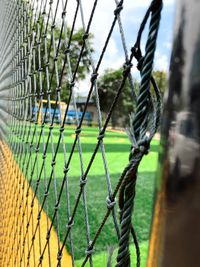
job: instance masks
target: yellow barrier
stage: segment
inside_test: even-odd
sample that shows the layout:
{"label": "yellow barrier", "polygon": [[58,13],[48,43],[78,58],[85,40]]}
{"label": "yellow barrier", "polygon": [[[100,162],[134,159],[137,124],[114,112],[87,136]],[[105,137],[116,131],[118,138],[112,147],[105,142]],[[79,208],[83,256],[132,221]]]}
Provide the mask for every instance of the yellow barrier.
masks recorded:
{"label": "yellow barrier", "polygon": [[[38,211],[40,206],[36,197],[35,199],[33,208],[31,210],[31,203],[34,193],[30,188],[28,197],[26,198],[28,183],[15,160],[10,149],[4,142],[0,141],[0,162],[1,166],[0,171],[0,205],[1,209],[0,216],[0,267],[33,266],[38,266],[41,250],[44,246],[46,241],[47,227],[51,222],[44,210],[41,214],[40,222],[31,251],[29,259],[28,258],[28,251],[31,245],[32,238],[37,222]],[[44,267],[57,266],[57,258],[58,238],[54,229],[52,229],[48,247],[45,252],[41,266]],[[64,249],[62,256],[62,266],[71,267],[72,263],[71,256]],[[28,219],[31,215],[30,225],[26,229]],[[25,210],[24,208],[26,200],[28,205]]]}

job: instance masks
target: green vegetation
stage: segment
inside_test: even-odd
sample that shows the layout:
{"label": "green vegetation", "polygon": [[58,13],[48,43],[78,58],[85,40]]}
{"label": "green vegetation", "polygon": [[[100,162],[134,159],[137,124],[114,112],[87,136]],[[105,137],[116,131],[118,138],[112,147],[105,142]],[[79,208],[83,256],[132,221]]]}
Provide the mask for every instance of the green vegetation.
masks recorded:
{"label": "green vegetation", "polygon": [[[115,70],[111,69],[106,69],[103,74],[99,77],[97,84],[98,84],[98,90],[100,102],[101,110],[105,112],[107,112],[111,105],[118,89],[120,88],[123,78],[123,68]],[[124,86],[122,91],[121,96],[118,100],[116,108],[113,110],[111,118],[112,127],[120,126],[119,125],[119,124],[123,125],[127,122],[128,116],[124,116],[124,114],[130,114],[133,109],[133,100],[131,94],[131,89],[128,81],[127,79]],[[119,121],[119,117],[122,121],[120,124]]]}
{"label": "green vegetation", "polygon": [[153,71],[153,76],[160,90],[162,99],[163,99],[165,91],[166,91],[168,85],[167,82],[167,73],[163,71],[162,71],[157,70]]}
{"label": "green vegetation", "polygon": [[[138,238],[142,245],[143,254],[146,254],[149,235],[149,230],[151,219],[151,215],[154,181],[154,177],[157,161],[158,141],[152,140],[151,151],[147,157],[146,155],[140,165],[137,185],[135,207],[133,222],[137,233]],[[91,239],[92,239],[107,209],[106,204],[107,190],[105,174],[101,153],[99,151],[89,172],[86,187],[89,218]],[[107,131],[104,141],[109,171],[113,188],[115,187],[122,171],[128,161],[130,143],[125,133],[119,133]],[[86,236],[86,231],[84,219],[84,209],[82,197],[75,218],[74,225],[72,229],[72,234],[74,246],[75,256],[77,260],[83,258],[87,247]],[[94,256],[95,262],[95,266],[106,266],[101,262],[106,259],[106,251],[108,247],[117,245],[116,234],[111,216],[105,225],[101,234],[96,244]],[[80,163],[78,149],[77,145],[72,158],[68,175],[68,184],[71,213],[78,193],[81,173]],[[51,219],[54,211],[55,199],[55,188],[59,192],[63,178],[63,174],[64,158],[63,149],[61,144],[58,151],[55,168],[55,179],[52,180],[48,197],[46,202],[48,204],[48,213]],[[80,139],[82,145],[84,169],[86,169],[97,141],[98,132],[96,128],[83,128]],[[66,188],[64,188],[58,212],[59,222],[59,228],[61,240],[63,240],[65,235],[67,222]],[[56,147],[59,134],[57,125],[53,131],[53,142],[50,141],[46,160],[46,178],[49,179],[51,170],[52,146]],[[65,130],[65,144],[68,158],[74,138],[74,130],[73,126],[68,126]],[[32,185],[34,191],[36,182],[42,162],[42,153],[39,152],[38,161],[34,175],[34,180]],[[45,189],[45,181],[43,172],[40,184],[40,189],[38,195],[39,200],[42,200]],[[44,141],[46,141],[48,131],[48,127],[45,131],[45,136]],[[70,253],[69,239],[66,245]],[[43,143],[40,144],[40,152],[43,150]],[[79,266],[79,260],[76,265]],[[55,221],[54,226],[57,228]],[[46,204],[45,209],[47,210]]]}
{"label": "green vegetation", "polygon": [[[109,107],[110,107],[118,89],[120,88],[123,77],[123,69],[121,68],[116,70],[110,69],[106,69],[102,75],[101,75],[97,81],[98,87],[99,97],[101,109],[102,111],[107,113]],[[116,107],[113,112],[111,118],[112,128],[120,125],[123,126],[127,125],[128,119],[130,117],[124,115],[130,114],[133,110],[134,103],[130,85],[128,79],[127,79],[123,87],[120,98],[118,100]],[[153,76],[160,90],[162,99],[167,86],[167,72],[156,70],[158,71],[153,71]],[[134,80],[134,91],[137,97],[139,93],[140,87],[140,83],[136,80]],[[155,95],[154,91],[152,89],[152,95]]]}
{"label": "green vegetation", "polygon": [[[108,257],[108,252],[106,251],[107,252],[102,252],[96,255],[94,255],[93,260],[94,264],[95,262],[95,267],[105,267],[107,263]],[[148,241],[143,241],[145,242],[141,242],[140,246],[141,258],[141,267],[146,267],[146,263],[148,251]],[[131,253],[131,257],[133,261],[133,266],[136,266],[136,256],[134,248],[132,244],[130,248]],[[115,266],[115,261],[117,254],[117,249],[116,249],[113,254],[112,257],[112,266]],[[82,260],[77,260],[76,263],[76,267],[81,267],[82,263]],[[90,266],[88,262],[85,266],[88,267]]]}
{"label": "green vegetation", "polygon": [[[53,32],[56,42],[61,39],[58,53],[57,50],[59,44],[55,44],[55,50],[54,47],[54,42],[52,38],[52,30],[50,24],[47,30],[46,38],[47,43],[46,48],[42,40],[40,47],[36,47],[35,59],[36,69],[37,70],[42,66],[42,75],[43,85],[44,99],[47,99],[47,89],[51,89],[51,99],[56,99],[57,91],[56,91],[58,86],[55,68],[55,64],[58,72],[59,74],[62,73],[62,83],[60,83],[62,88],[61,93],[60,91],[62,101],[67,103],[68,101],[70,90],[69,88],[72,77],[76,69],[76,81],[84,80],[89,73],[91,64],[88,54],[88,49],[83,51],[81,59],[77,69],[77,64],[79,56],[84,40],[83,41],[84,32],[83,28],[76,29],[72,33],[72,29],[68,28],[63,31],[60,37],[60,25],[56,25]],[[35,89],[37,93],[39,99],[40,91],[40,83],[39,74],[34,77],[38,79],[32,80],[34,91]],[[45,72],[46,70],[46,57],[48,56],[48,62],[49,66],[48,68],[49,76],[51,81],[50,88],[47,88],[47,84]],[[95,52],[92,46],[93,35],[90,33],[87,39],[87,45],[90,52],[91,53]],[[70,68],[66,56],[66,55],[67,50],[70,60]],[[42,27],[43,31],[40,35],[46,31],[46,27]],[[55,57],[57,51],[57,57],[56,64],[55,62]],[[69,46],[69,39],[71,35],[71,40]],[[45,54],[45,48],[49,53]],[[34,80],[36,83],[36,87],[34,87]],[[63,69],[64,63],[65,62],[67,63]],[[61,78],[59,75],[59,81]]]}

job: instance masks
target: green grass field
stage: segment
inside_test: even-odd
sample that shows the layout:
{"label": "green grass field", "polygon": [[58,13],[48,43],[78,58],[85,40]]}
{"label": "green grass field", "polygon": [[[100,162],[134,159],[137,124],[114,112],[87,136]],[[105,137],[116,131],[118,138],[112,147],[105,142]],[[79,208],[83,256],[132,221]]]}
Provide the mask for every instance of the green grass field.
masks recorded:
{"label": "green grass field", "polygon": [[[142,266],[145,266],[146,257],[148,246],[149,232],[151,217],[153,196],[154,178],[155,172],[157,165],[157,160],[159,144],[158,140],[153,140],[151,146],[151,151],[148,156],[145,156],[140,166],[139,171],[133,221],[137,234],[138,238],[141,243],[141,250],[143,261]],[[106,206],[107,189],[105,175],[101,153],[100,150],[97,154],[88,176],[86,188],[91,238],[92,239],[107,209]],[[113,189],[115,187],[123,169],[127,165],[130,146],[130,142],[127,137],[126,133],[118,133],[107,130],[104,141],[109,171]],[[81,260],[85,255],[85,251],[87,247],[86,236],[86,231],[84,219],[83,201],[82,198],[75,217],[74,225],[72,229],[72,236],[77,267],[80,266]],[[103,229],[102,233],[97,241],[95,248],[94,259],[95,267],[106,266],[107,250],[109,246],[117,247],[117,242],[116,233],[113,226],[112,218],[110,217]],[[72,159],[68,176],[68,184],[71,212],[74,205],[79,188],[79,183],[81,174],[78,147],[76,146]],[[55,169],[55,177],[52,181],[49,194],[47,199],[48,207],[48,215],[52,218],[55,202],[55,188],[59,192],[63,177],[64,156],[63,149],[61,144],[57,155]],[[80,139],[82,145],[84,168],[85,169],[90,159],[96,143],[98,134],[97,128],[93,128],[83,127]],[[66,188],[64,188],[58,213],[60,237],[62,241],[66,231],[67,219]],[[49,143],[45,170],[47,179],[49,177],[51,169],[50,164],[52,157],[52,146],[56,146],[59,132],[57,125],[53,131],[53,142]],[[74,138],[74,128],[71,126],[66,128],[64,133],[65,137],[66,156],[68,158]],[[34,179],[32,186],[34,190],[42,161],[42,153],[39,154],[38,161],[34,175]],[[38,195],[39,201],[41,201],[44,190],[45,179],[43,173],[40,183],[40,189]],[[48,129],[45,129],[45,135],[44,142],[46,140]],[[43,150],[43,144],[41,143],[40,148],[40,153]],[[70,249],[67,243],[69,253]],[[55,222],[54,226],[57,227]]]}
{"label": "green grass field", "polygon": [[[108,256],[108,251],[104,252],[101,252],[96,255],[95,254],[93,258],[94,266],[97,267],[105,267],[107,266]],[[148,241],[144,241],[140,243],[141,259],[140,266],[142,267],[146,267],[147,256],[148,252]],[[130,248],[131,256],[133,260],[132,265],[132,266],[136,266],[136,258],[135,251],[133,245],[131,245]],[[116,249],[113,254],[112,257],[112,266],[115,266],[116,261],[115,261],[117,254],[117,249]],[[81,267],[82,263],[82,259],[76,261],[76,267]],[[89,267],[90,267],[89,263],[88,263],[84,266]]]}

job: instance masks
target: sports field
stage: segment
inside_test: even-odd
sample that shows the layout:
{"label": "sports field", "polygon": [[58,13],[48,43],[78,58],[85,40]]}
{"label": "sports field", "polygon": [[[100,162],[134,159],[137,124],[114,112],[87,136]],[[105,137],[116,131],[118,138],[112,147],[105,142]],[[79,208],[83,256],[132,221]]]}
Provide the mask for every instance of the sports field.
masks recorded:
{"label": "sports field", "polygon": [[[145,261],[148,248],[149,230],[151,219],[153,193],[155,172],[157,167],[157,159],[158,155],[159,141],[153,140],[151,146],[151,151],[143,160],[140,166],[137,184],[135,207],[133,222],[137,233],[138,238],[141,243],[141,248],[142,266],[145,266]],[[107,188],[101,152],[100,154],[100,150],[97,154],[88,176],[86,187],[90,228],[91,239],[92,239],[107,209],[106,206]],[[104,141],[109,172],[113,188],[117,182],[123,169],[127,165],[130,146],[130,142],[127,137],[127,134],[123,132],[114,132],[107,130]],[[77,267],[81,265],[81,260],[85,255],[85,251],[87,247],[86,236],[86,229],[84,219],[83,201],[81,199],[75,218],[74,225],[72,229],[72,236]],[[116,246],[117,240],[111,217],[107,222],[95,246],[94,261],[96,267],[106,266],[107,256],[107,250],[109,246]],[[56,160],[55,171],[55,175],[52,181],[45,208],[51,219],[54,211],[55,199],[55,191],[59,192],[63,177],[64,157],[63,148],[61,143]],[[78,146],[76,146],[72,159],[68,176],[68,186],[71,212],[79,189],[81,172]],[[81,147],[82,145],[84,169],[86,168],[91,156],[97,141],[98,129],[96,128],[83,127],[80,137]],[[66,188],[65,187],[61,200],[58,212],[60,239],[63,240],[66,231],[67,217]],[[53,130],[53,139],[49,142],[45,168],[46,176],[47,181],[51,170],[52,148],[56,146],[60,129],[56,125]],[[66,150],[66,158],[68,158],[74,138],[74,127],[70,126],[65,128],[64,135],[65,135],[64,142]],[[38,156],[38,163],[35,170],[32,185],[33,191],[36,185],[36,181],[42,162],[42,156],[43,146],[47,139],[48,129],[45,129],[45,136],[40,146],[40,150]],[[40,189],[37,195],[40,202],[45,190],[45,177],[42,173],[40,184]],[[70,254],[70,249],[67,243],[67,248]],[[38,126],[38,136],[40,128]],[[57,228],[56,222],[54,225]],[[37,139],[36,135],[35,143]]]}

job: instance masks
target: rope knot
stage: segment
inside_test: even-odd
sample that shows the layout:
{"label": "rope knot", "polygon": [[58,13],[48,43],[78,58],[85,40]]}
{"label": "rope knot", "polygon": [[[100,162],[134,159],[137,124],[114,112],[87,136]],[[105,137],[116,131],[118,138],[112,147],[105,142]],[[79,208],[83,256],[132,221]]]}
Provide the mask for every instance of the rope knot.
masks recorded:
{"label": "rope knot", "polygon": [[50,230],[48,230],[46,236],[46,240],[49,240],[50,238]]}
{"label": "rope knot", "polygon": [[72,219],[71,217],[67,225],[65,226],[70,229],[74,224],[74,221]]}
{"label": "rope knot", "polygon": [[87,179],[81,177],[80,180],[80,187],[86,186],[84,185],[87,183]]}
{"label": "rope knot", "polygon": [[54,209],[56,212],[58,210],[60,206],[59,202],[55,204]]}
{"label": "rope knot", "polygon": [[124,70],[123,71],[123,76],[125,76],[129,74],[131,69],[133,65],[131,62],[126,62],[123,66]]}
{"label": "rope knot", "polygon": [[41,255],[39,259],[40,265],[42,263],[43,259],[43,255]]}
{"label": "rope knot", "polygon": [[62,257],[62,251],[59,251],[57,254],[57,260],[60,261]]}
{"label": "rope knot", "polygon": [[131,156],[133,156],[139,153],[140,151],[139,147],[132,146],[131,149]]}
{"label": "rope knot", "polygon": [[141,57],[138,62],[137,67],[137,68],[140,72],[142,69],[143,64],[144,60],[144,57]]}
{"label": "rope knot", "polygon": [[118,16],[122,9],[123,9],[122,0],[118,5],[114,11],[114,15],[117,16]]}
{"label": "rope knot", "polygon": [[144,60],[144,56],[143,58],[140,47],[139,48],[136,42],[135,47],[134,45],[131,49],[131,53],[132,52],[134,57],[135,57],[138,62],[137,67],[138,70],[141,71]]}
{"label": "rope knot", "polygon": [[41,212],[39,212],[37,218],[38,222],[40,220],[41,216]]}
{"label": "rope knot", "polygon": [[130,156],[129,157],[129,161],[132,157],[133,158],[140,153],[143,155],[147,155],[149,151],[150,145],[150,141],[149,139],[145,139],[134,143],[131,148]]}
{"label": "rope knot", "polygon": [[38,187],[40,183],[40,179],[39,177],[36,181],[36,186]]}
{"label": "rope knot", "polygon": [[55,27],[56,26],[55,23],[51,25],[51,29],[52,31]]}
{"label": "rope knot", "polygon": [[84,41],[89,37],[89,33],[85,32],[87,33],[84,33],[84,34],[82,38],[83,38],[83,42]]}
{"label": "rope knot", "polygon": [[113,207],[114,207],[116,203],[115,198],[114,200],[110,198],[112,197],[108,196],[107,196],[106,200],[107,204],[107,208],[109,209],[113,209]]}
{"label": "rope knot", "polygon": [[60,132],[61,134],[64,130],[64,125],[60,127]]}
{"label": "rope knot", "polygon": [[51,164],[52,168],[56,163],[56,160],[54,160],[56,159],[52,160]]}
{"label": "rope knot", "polygon": [[69,85],[70,85],[70,88],[74,87],[75,83],[74,81],[71,81]]}
{"label": "rope knot", "polygon": [[65,55],[69,53],[70,53],[71,49],[70,51],[70,48],[66,48],[64,52]]}
{"label": "rope knot", "polygon": [[138,142],[138,146],[141,153],[147,155],[149,151],[150,145],[150,140],[146,139],[144,140],[142,140]]}
{"label": "rope knot", "polygon": [[95,73],[95,72],[91,74],[91,79],[90,80],[92,83],[97,79],[98,73]]}
{"label": "rope knot", "polygon": [[48,192],[47,190],[44,194],[44,197],[47,197],[48,196]]}
{"label": "rope knot", "polygon": [[98,140],[102,140],[104,138],[105,134],[104,130],[102,129],[99,134],[97,138]]}
{"label": "rope knot", "polygon": [[92,240],[91,242],[90,240],[89,245],[86,251],[85,252],[87,256],[93,255],[91,254],[95,251],[94,250],[92,243]]}
{"label": "rope knot", "polygon": [[79,135],[80,134],[82,129],[80,127],[76,127],[78,128],[75,130],[76,135]]}
{"label": "rope knot", "polygon": [[61,91],[61,86],[60,86],[56,88],[56,91],[57,93]]}
{"label": "rope knot", "polygon": [[61,15],[62,19],[65,17],[67,12],[65,11],[63,11]]}
{"label": "rope knot", "polygon": [[53,60],[55,61],[53,62],[57,62],[58,60],[58,56],[55,56]]}
{"label": "rope knot", "polygon": [[70,169],[66,166],[64,166],[63,171],[65,175],[69,170]]}

